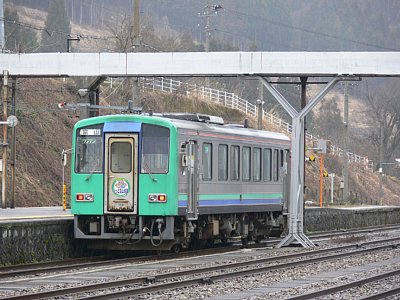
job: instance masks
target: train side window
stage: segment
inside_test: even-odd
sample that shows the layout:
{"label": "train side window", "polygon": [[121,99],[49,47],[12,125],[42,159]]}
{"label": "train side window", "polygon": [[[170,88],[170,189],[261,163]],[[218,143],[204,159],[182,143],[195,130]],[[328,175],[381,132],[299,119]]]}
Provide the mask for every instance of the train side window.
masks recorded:
{"label": "train side window", "polygon": [[168,128],[163,127],[154,125],[147,124],[143,124],[142,135],[142,149],[141,172],[144,173],[153,173],[164,174],[168,173],[169,159],[169,137],[170,133]]}
{"label": "train side window", "polygon": [[256,181],[261,181],[261,148],[254,148],[253,151],[253,180]]}
{"label": "train side window", "polygon": [[271,181],[271,166],[272,150],[268,148],[264,148],[266,149],[263,149],[263,175],[264,181]]}
{"label": "train side window", "polygon": [[279,151],[278,149],[274,149],[273,152],[273,179],[274,181],[278,181],[279,177]]}
{"label": "train side window", "polygon": [[227,145],[222,144],[218,146],[218,180],[222,181],[226,181],[228,178],[228,145]]}
{"label": "train side window", "polygon": [[245,181],[249,181],[251,178],[251,148],[249,147],[243,147],[243,156],[242,160],[243,168],[243,180]]}
{"label": "train side window", "polygon": [[202,179],[206,181],[211,180],[212,180],[212,144],[210,143],[203,143],[202,150]]}
{"label": "train side window", "polygon": [[240,147],[238,146],[231,146],[231,180],[235,180],[236,181],[240,179]]}

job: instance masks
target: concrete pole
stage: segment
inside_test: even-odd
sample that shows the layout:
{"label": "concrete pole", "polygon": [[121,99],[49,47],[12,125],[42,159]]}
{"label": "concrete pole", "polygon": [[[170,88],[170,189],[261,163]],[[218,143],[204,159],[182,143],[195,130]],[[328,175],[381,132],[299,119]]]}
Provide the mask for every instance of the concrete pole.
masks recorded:
{"label": "concrete pole", "polygon": [[[5,209],[6,207],[6,182],[7,176],[6,178],[7,172],[7,160],[8,130],[8,125],[4,123],[3,128],[3,145],[2,164],[3,168],[2,173],[2,208]],[[8,72],[4,70],[3,77],[3,117],[4,121],[6,121],[8,116]]]}
{"label": "concrete pole", "polygon": [[383,189],[383,156],[384,140],[383,135],[384,133],[383,122],[380,122],[380,142],[379,161],[379,188],[380,194],[379,192],[380,197],[379,201],[381,206],[382,205],[383,205],[384,190]]}
{"label": "concrete pole", "polygon": [[319,200],[320,208],[324,207],[323,206],[323,180],[324,162],[324,154],[320,154],[319,160],[320,162],[320,170],[319,177],[320,181],[319,192]]}
{"label": "concrete pole", "polygon": [[[210,37],[211,31],[210,26],[210,2],[209,0],[207,1],[206,10],[205,16],[206,18],[205,39],[205,51],[208,52],[210,51]],[[211,78],[207,77],[205,79],[205,87],[208,88],[210,87],[210,79]]]}
{"label": "concrete pole", "polygon": [[343,150],[343,171],[342,169],[343,182],[344,186],[343,187],[343,200],[347,202],[349,197],[348,198],[349,192],[349,164],[348,157],[347,153],[349,152],[348,145],[349,134],[348,129],[349,117],[348,113],[349,111],[348,88],[348,84],[346,81],[344,84],[344,117],[343,121],[344,125],[344,129]]}
{"label": "concrete pole", "polygon": [[5,46],[5,38],[4,21],[4,5],[3,0],[0,0],[0,42],[1,52],[4,52]]}
{"label": "concrete pole", "polygon": [[[133,52],[139,52],[140,38],[140,0],[134,0],[134,14],[132,30]],[[139,77],[133,77],[132,80],[132,94],[133,106],[135,107],[139,107],[140,105],[140,94],[139,81]]]}
{"label": "concrete pole", "polygon": [[259,82],[259,99],[255,102],[257,102],[258,114],[258,130],[262,130],[263,128],[262,120],[263,116],[263,103],[264,105],[263,96],[263,87],[264,87],[260,79]]}
{"label": "concrete pole", "polygon": [[[10,161],[11,169],[11,193],[10,208],[15,208],[15,174],[16,152],[16,126],[12,126],[11,129],[12,138],[11,142],[11,157]],[[12,96],[11,111],[11,115],[15,116],[16,114],[16,105],[15,101],[16,87],[16,77],[12,83]]]}
{"label": "concrete pole", "polygon": [[335,203],[334,202],[334,180],[335,174],[333,173],[330,174],[331,180],[331,204]]}
{"label": "concrete pole", "polygon": [[258,99],[256,102],[257,104],[258,120],[258,124],[257,128],[258,130],[262,130],[263,128],[262,122],[263,114],[263,101]]}

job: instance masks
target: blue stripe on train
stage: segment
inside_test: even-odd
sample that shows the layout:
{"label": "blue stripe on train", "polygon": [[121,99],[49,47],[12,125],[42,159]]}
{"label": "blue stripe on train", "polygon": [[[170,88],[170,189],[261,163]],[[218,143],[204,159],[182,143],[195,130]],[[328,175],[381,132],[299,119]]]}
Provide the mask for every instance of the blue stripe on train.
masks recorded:
{"label": "blue stripe on train", "polygon": [[[225,199],[223,200],[200,200],[199,202],[199,206],[214,206],[229,205],[260,204],[275,204],[282,205],[283,201],[282,199]],[[187,200],[181,200],[179,201],[178,202],[178,206],[181,207],[186,207],[187,205]]]}

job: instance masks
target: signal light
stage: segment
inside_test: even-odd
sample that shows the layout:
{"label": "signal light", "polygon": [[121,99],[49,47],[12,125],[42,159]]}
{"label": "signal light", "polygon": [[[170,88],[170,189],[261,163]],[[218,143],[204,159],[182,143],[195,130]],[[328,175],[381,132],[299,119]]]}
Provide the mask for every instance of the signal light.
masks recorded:
{"label": "signal light", "polygon": [[167,199],[167,195],[165,194],[149,194],[148,197],[148,201],[152,203],[158,203],[156,202],[166,203]]}
{"label": "signal light", "polygon": [[160,194],[159,196],[158,194],[157,200],[160,202],[166,202],[166,195]]}
{"label": "signal light", "polygon": [[78,193],[80,194],[76,194],[76,201],[78,201],[93,202],[94,200],[94,194],[90,193]]}

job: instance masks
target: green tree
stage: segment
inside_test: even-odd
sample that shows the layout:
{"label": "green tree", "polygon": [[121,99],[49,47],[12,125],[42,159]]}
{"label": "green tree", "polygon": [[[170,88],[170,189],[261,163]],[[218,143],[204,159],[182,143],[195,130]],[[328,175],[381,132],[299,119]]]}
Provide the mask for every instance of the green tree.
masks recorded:
{"label": "green tree", "polygon": [[36,33],[32,30],[28,28],[23,27],[20,23],[18,15],[16,9],[6,8],[4,12],[6,21],[5,24],[5,39],[6,41],[5,48],[13,52],[34,52],[38,49],[38,45]]}
{"label": "green tree", "polygon": [[64,0],[55,0],[50,2],[49,6],[48,13],[45,23],[46,30],[43,31],[42,36],[41,47],[41,51],[46,52],[65,52],[67,45],[67,39],[71,32],[70,22],[67,14]]}

